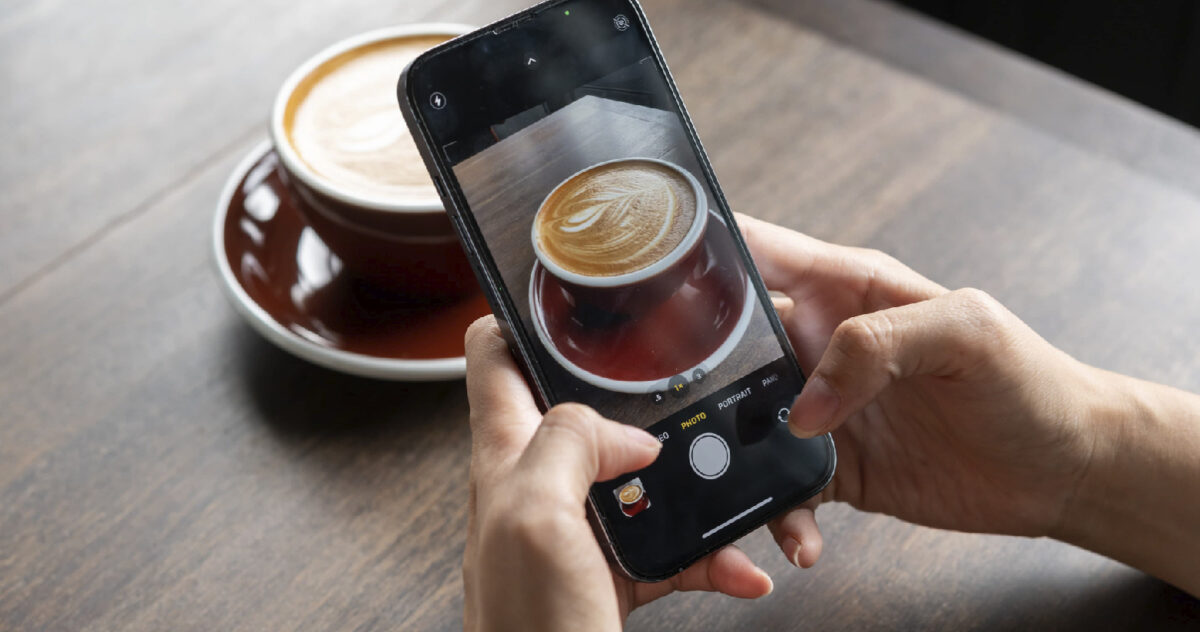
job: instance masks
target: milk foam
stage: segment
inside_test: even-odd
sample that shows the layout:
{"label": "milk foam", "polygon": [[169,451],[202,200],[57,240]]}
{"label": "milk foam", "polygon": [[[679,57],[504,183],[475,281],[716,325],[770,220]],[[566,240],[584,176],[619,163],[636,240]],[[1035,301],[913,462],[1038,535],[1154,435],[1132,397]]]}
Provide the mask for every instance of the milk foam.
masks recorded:
{"label": "milk foam", "polygon": [[537,217],[539,248],[556,263],[569,271],[590,276],[613,276],[633,272],[649,266],[671,253],[683,240],[692,225],[697,208],[694,190],[683,176],[666,166],[646,161],[629,161],[600,166],[577,175],[562,185],[543,205]]}
{"label": "milk foam", "polygon": [[397,105],[395,93],[396,83],[403,68],[420,53],[446,40],[449,36],[410,36],[368,45],[342,54],[319,67],[294,91],[285,126],[290,142],[302,160],[314,171],[339,187],[362,196],[399,201],[437,200],[437,194]]}

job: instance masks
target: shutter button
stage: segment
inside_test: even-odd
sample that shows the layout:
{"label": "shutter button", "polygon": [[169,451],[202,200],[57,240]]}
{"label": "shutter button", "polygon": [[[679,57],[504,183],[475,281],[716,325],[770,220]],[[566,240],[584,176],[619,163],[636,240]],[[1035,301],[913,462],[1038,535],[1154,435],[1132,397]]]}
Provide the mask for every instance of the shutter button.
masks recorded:
{"label": "shutter button", "polygon": [[689,460],[692,468],[700,477],[710,480],[718,478],[725,473],[730,462],[730,450],[725,440],[715,433],[703,433],[694,439],[689,450]]}

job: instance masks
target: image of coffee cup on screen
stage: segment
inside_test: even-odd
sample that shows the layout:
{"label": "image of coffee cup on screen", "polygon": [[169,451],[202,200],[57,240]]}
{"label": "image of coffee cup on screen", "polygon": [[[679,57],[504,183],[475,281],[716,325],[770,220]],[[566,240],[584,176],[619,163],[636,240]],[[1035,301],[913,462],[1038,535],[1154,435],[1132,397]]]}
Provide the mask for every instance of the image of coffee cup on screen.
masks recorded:
{"label": "image of coffee cup on screen", "polygon": [[530,286],[530,308],[543,342],[563,367],[584,381],[611,391],[638,393],[667,389],[672,376],[707,372],[727,355],[749,321],[752,295],[723,230],[709,231],[710,221],[722,226],[718,215],[709,213],[705,192],[695,177],[683,168],[661,159],[638,157],[605,161],[584,168],[556,186],[540,205],[531,225],[531,242],[536,258]]}
{"label": "image of coffee cup on screen", "polygon": [[582,317],[592,312],[600,322],[642,316],[676,292],[695,268],[707,225],[707,205],[702,189],[694,177],[675,165],[658,159],[619,159],[593,165],[568,178],[551,192],[539,209],[532,225],[532,244],[540,264],[555,277]]}
{"label": "image of coffee cup on screen", "polygon": [[634,478],[612,492],[618,501],[621,512],[627,517],[633,517],[650,507],[651,503],[640,478]]}
{"label": "image of coffee cup on screen", "polygon": [[463,114],[455,119],[456,142],[443,148],[498,274],[528,335],[541,372],[560,400],[585,402],[607,416],[644,426],[689,406],[784,355],[742,261],[727,215],[722,211],[697,152],[653,63],[648,57],[577,86],[538,84],[547,90],[544,103],[506,113],[502,118],[475,119]]}

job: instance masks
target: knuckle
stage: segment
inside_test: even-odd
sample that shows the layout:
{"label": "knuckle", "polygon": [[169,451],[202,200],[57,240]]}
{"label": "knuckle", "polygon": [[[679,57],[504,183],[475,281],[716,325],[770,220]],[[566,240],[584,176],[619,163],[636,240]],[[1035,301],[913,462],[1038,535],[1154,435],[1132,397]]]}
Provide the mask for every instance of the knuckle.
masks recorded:
{"label": "knuckle", "polygon": [[985,291],[974,287],[966,287],[954,291],[953,294],[961,301],[967,305],[984,308],[992,304],[996,303],[995,299]]}
{"label": "knuckle", "polygon": [[538,432],[547,435],[557,435],[559,440],[565,440],[574,445],[584,458],[594,462],[598,460],[594,446],[596,442],[596,429],[594,421],[600,416],[594,410],[584,405],[572,403],[564,403],[551,408],[544,417]]}
{"label": "knuckle", "polygon": [[833,384],[847,379],[846,371],[883,371],[895,378],[900,376],[901,370],[896,361],[895,344],[896,329],[893,322],[883,313],[872,313],[854,317],[843,322],[835,331],[830,345],[843,362],[841,376],[829,375],[825,377]]}
{"label": "knuckle", "polygon": [[[579,404],[569,403],[556,406],[547,412],[538,431],[545,441],[556,442],[557,449],[568,451],[581,469],[573,469],[573,471],[597,472],[601,463],[601,454],[600,429],[597,423],[601,418],[592,408]],[[573,476],[555,478],[554,485],[566,485],[575,480]]]}
{"label": "knuckle", "polygon": [[935,296],[939,293],[933,288],[937,286],[894,257],[882,251],[874,249],[857,249],[858,268],[862,277],[863,305],[867,311],[881,310]]}
{"label": "knuckle", "polygon": [[1009,357],[1020,341],[1019,322],[1000,302],[982,290],[971,288],[955,290],[951,295],[957,302],[964,328],[958,343],[963,346],[962,353],[968,357],[974,357],[982,366],[991,367],[998,358]]}
{"label": "knuckle", "polygon": [[998,301],[985,291],[975,288],[964,288],[952,292],[953,296],[963,311],[964,315],[974,327],[990,333],[997,333],[1006,329],[1010,315],[1007,309]]}
{"label": "knuckle", "polygon": [[593,409],[585,405],[576,403],[563,403],[555,406],[546,412],[542,423],[544,427],[560,428],[576,432],[590,439],[591,434],[590,429],[592,424],[598,415]]}
{"label": "knuckle", "polygon": [[464,338],[468,346],[472,346],[480,340],[483,340],[490,336],[499,337],[500,332],[494,316],[488,315],[479,318],[472,322],[467,329]]}
{"label": "knuckle", "polygon": [[892,329],[890,321],[875,314],[867,314],[850,318],[839,325],[836,329],[833,336],[833,343],[839,351],[848,356],[855,357],[878,355],[887,348]]}

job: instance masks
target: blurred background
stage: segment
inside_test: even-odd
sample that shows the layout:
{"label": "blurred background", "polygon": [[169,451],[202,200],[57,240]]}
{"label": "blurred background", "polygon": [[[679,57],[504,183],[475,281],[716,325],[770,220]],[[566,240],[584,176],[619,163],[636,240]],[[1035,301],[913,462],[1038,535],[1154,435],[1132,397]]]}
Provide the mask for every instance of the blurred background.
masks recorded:
{"label": "blurred background", "polygon": [[1200,3],[1188,0],[894,0],[927,15],[993,41],[1195,126],[1200,123]]}

